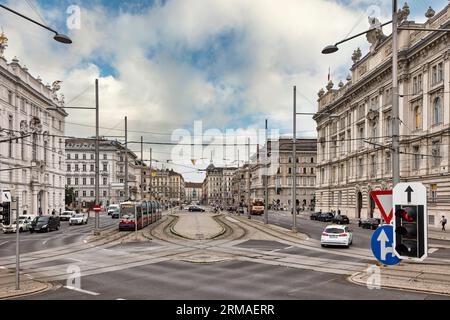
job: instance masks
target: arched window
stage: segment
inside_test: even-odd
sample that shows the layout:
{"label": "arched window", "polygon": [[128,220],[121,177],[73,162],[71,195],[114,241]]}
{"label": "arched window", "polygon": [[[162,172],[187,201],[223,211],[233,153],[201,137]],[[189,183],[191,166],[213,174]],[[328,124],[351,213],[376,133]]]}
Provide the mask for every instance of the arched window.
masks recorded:
{"label": "arched window", "polygon": [[421,110],[420,106],[416,106],[414,109],[414,119],[415,129],[417,130],[421,129]]}
{"label": "arched window", "polygon": [[441,104],[441,100],[439,97],[435,99],[434,102],[433,108],[434,108],[433,112],[434,116],[434,124],[438,124],[441,122],[442,114]]}

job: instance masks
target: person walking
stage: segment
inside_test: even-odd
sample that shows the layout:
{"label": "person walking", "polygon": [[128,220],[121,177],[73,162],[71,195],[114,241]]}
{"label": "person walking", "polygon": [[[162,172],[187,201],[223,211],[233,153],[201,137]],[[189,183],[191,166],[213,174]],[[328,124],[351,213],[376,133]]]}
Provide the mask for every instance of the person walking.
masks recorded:
{"label": "person walking", "polygon": [[441,221],[440,222],[442,226],[442,231],[446,231],[445,226],[447,222],[447,220],[443,214]]}

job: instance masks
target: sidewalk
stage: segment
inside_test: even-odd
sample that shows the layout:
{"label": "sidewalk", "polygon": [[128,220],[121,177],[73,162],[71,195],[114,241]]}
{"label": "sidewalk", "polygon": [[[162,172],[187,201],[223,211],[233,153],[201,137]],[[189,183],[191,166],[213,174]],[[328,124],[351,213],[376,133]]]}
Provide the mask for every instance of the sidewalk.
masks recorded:
{"label": "sidewalk", "polygon": [[445,232],[438,228],[429,227],[428,230],[428,238],[430,239],[441,240],[450,241],[450,230],[445,231]]}
{"label": "sidewalk", "polygon": [[217,222],[212,218],[216,215],[207,213],[199,213],[195,212],[193,213],[181,213],[173,214],[178,217],[178,219],[175,225],[171,228],[171,232],[179,236],[192,240],[203,240],[212,239],[224,233],[225,229]]}
{"label": "sidewalk", "polygon": [[31,294],[35,294],[49,289],[53,286],[49,283],[46,283],[33,280],[22,274],[21,273],[20,290],[15,290],[15,273],[13,269],[6,269],[0,268],[0,299],[7,299],[24,296]]}

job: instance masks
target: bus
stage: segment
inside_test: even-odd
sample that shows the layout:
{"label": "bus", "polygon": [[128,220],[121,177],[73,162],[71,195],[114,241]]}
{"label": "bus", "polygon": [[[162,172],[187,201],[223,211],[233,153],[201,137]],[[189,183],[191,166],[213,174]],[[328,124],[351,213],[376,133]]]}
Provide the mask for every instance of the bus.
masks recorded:
{"label": "bus", "polygon": [[264,202],[264,201],[260,199],[255,199],[252,201],[250,213],[253,215],[262,215],[264,212],[264,207],[265,209]]}

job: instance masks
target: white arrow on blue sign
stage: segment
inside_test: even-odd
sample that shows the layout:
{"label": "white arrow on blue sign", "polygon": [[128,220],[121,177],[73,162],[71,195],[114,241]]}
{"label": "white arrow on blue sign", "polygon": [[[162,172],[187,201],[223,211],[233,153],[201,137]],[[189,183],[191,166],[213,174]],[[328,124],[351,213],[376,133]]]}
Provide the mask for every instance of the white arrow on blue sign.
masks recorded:
{"label": "white arrow on blue sign", "polygon": [[383,225],[378,228],[373,234],[371,240],[371,245],[372,251],[376,259],[383,264],[388,265],[393,265],[397,264],[401,261],[395,254],[393,248],[394,233],[394,229],[392,225]]}

